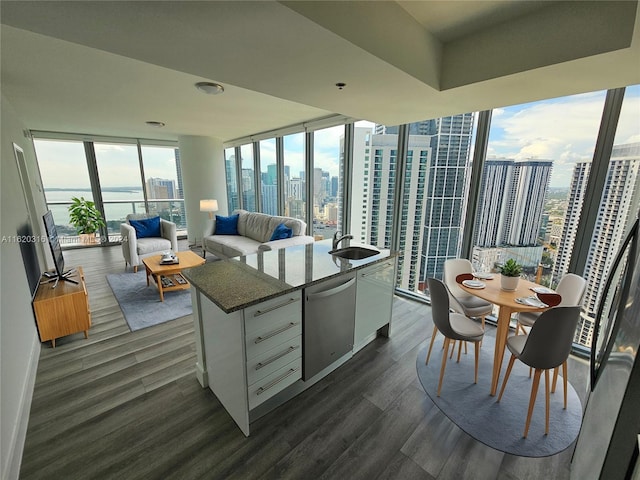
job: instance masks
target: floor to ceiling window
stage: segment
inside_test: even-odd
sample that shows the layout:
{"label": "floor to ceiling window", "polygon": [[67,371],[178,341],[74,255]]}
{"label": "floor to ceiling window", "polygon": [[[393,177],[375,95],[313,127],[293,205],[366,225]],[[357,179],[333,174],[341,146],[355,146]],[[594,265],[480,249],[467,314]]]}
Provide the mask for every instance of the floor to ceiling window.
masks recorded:
{"label": "floor to ceiling window", "polygon": [[313,142],[313,164],[314,168],[313,175],[313,234],[317,239],[324,238],[331,238],[338,229],[338,192],[341,191],[340,184],[342,180],[341,174],[341,166],[342,144],[344,140],[345,129],[344,125],[337,126],[315,131]]}
{"label": "floor to ceiling window", "polygon": [[[587,280],[587,286],[583,302],[583,313],[577,329],[574,342],[589,348],[592,342],[593,330],[598,307],[601,301],[611,302],[612,298],[602,299],[602,292],[604,281],[610,274],[610,268],[630,226],[640,213],[640,84],[626,88],[610,156],[597,216],[585,268],[584,275]],[[572,191],[583,192],[591,169],[591,161],[587,159],[581,162],[577,162],[574,168]],[[570,211],[580,209],[584,200],[584,195],[569,195],[568,200],[568,212],[565,218],[565,223],[571,221]],[[565,229],[562,241],[568,243],[571,239],[571,230]]]}
{"label": "floor to ceiling window", "polygon": [[108,232],[110,236],[119,234],[120,224],[125,220],[127,213],[145,213],[144,195],[137,144],[112,143],[96,142],[93,145],[100,183],[100,188]]}
{"label": "floor to ceiling window", "polygon": [[240,147],[241,159],[241,183],[242,205],[245,210],[255,212],[256,208],[255,172],[253,149],[253,144],[245,144]]}
{"label": "floor to ceiling window", "polygon": [[172,147],[141,145],[143,164],[143,170],[148,203],[150,212],[157,213],[160,217],[176,223],[179,229],[186,229],[186,214],[184,204],[184,195],[182,185],[181,166],[178,148]]}
{"label": "floor to ceiling window", "polygon": [[283,151],[284,166],[284,176],[285,180],[284,197],[285,215],[306,221],[305,207],[306,198],[305,139],[304,132],[283,136],[284,152]]}
{"label": "floor to ceiling window", "polygon": [[[561,244],[562,230],[575,232],[580,212],[575,201],[582,191],[575,183],[578,174],[580,183],[586,186],[587,176],[578,165],[593,158],[606,92],[602,91],[524,104],[493,110],[487,152],[481,179],[474,231],[472,261],[479,271],[493,271],[509,258],[513,258],[524,267],[524,276],[547,285],[556,284],[566,266],[573,248],[573,237],[569,233]],[[569,220],[565,222],[565,216],[569,211]]]}
{"label": "floor to ceiling window", "polygon": [[261,212],[271,215],[278,215],[278,177],[276,157],[276,140],[274,138],[259,141],[260,161],[260,176],[261,198]]}
{"label": "floor to ceiling window", "polygon": [[236,159],[236,148],[225,148],[225,166],[226,176],[228,209],[230,214],[231,212],[240,208],[240,198],[237,178]]}
{"label": "floor to ceiling window", "polygon": [[84,145],[83,141],[59,140],[54,140],[34,138],[34,145],[44,189],[44,195],[47,206],[52,212],[62,246],[73,241],[77,233],[74,227],[70,225],[68,209],[72,197],[83,197],[88,200],[94,200],[86,161]]}
{"label": "floor to ceiling window", "polygon": [[[52,210],[57,229],[62,237],[61,244],[77,244],[77,233],[69,221],[68,209],[72,197],[82,197],[95,202],[97,207],[104,212],[108,235],[99,237],[101,243],[119,242],[119,227],[129,213],[156,213],[177,223],[179,234],[186,231],[183,197],[181,193],[181,175],[179,167],[179,153],[175,145],[163,145],[161,141],[156,145],[139,145],[136,139],[119,139],[112,141],[92,141],[84,136],[82,140],[55,139],[56,134],[39,132],[34,141],[47,207]],[[143,169],[146,177],[146,186],[143,186]],[[150,201],[145,203],[146,195]]]}

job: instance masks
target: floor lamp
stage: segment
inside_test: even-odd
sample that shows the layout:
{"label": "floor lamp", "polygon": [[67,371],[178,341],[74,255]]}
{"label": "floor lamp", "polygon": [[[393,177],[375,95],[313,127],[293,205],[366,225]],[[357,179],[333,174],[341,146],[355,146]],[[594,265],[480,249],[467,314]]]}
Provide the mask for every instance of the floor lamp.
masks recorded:
{"label": "floor lamp", "polygon": [[[213,199],[205,199],[200,201],[200,211],[204,212],[208,212],[209,217],[209,221],[205,225],[203,232],[203,238],[201,243],[201,247],[204,255],[204,237],[209,228],[209,227],[213,220],[213,212],[218,211],[218,204],[217,200]],[[197,244],[197,238],[196,241]]]}

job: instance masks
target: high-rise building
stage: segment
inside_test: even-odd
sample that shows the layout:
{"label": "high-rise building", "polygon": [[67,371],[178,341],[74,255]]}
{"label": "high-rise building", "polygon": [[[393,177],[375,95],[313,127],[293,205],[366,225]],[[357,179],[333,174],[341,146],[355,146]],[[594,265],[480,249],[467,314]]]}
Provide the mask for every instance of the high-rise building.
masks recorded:
{"label": "high-rise building", "polygon": [[152,178],[147,179],[147,195],[148,199],[172,199],[176,198],[175,191],[175,182],[171,180],[159,178]]}
{"label": "high-rise building", "polygon": [[467,113],[428,121],[422,128],[431,134],[423,136],[431,140],[431,156],[426,177],[425,194],[427,201],[424,222],[423,258],[420,273],[421,282],[425,283],[428,277],[442,278],[444,260],[458,256],[460,251],[466,206],[466,192],[468,185],[468,175],[470,163],[470,150],[475,113]]}
{"label": "high-rise building", "polygon": [[493,247],[506,245],[523,247],[537,245],[542,222],[544,205],[552,169],[553,162],[535,160],[519,161],[500,159],[500,160],[486,160],[482,175],[474,239],[474,245],[480,247]]}
{"label": "high-rise building", "polygon": [[[182,173],[181,161],[180,156],[180,152],[179,148],[174,148],[176,171],[177,181],[178,179],[177,194],[179,199],[184,199],[184,191]],[[184,201],[179,203],[180,221],[180,226],[186,228],[186,209]]]}
{"label": "high-rise building", "polygon": [[[588,280],[583,303],[583,312],[574,339],[576,343],[589,347],[591,346],[595,318],[601,299],[604,279],[610,274],[609,270],[624,238],[627,227],[638,214],[638,205],[640,205],[640,142],[627,144],[613,146],[603,193],[586,264],[584,275]],[[554,277],[558,279],[567,272],[569,255],[575,239],[575,227],[578,221],[591,164],[590,162],[579,162],[574,169],[567,210]]]}
{"label": "high-rise building", "polygon": [[278,202],[277,197],[278,191],[276,185],[264,184],[264,182],[261,186],[262,194],[262,212],[271,215],[278,215]]}
{"label": "high-rise building", "polygon": [[[408,146],[403,183],[402,214],[400,221],[400,249],[403,253],[399,261],[400,286],[411,290],[421,289],[428,276],[441,277],[444,260],[458,256],[463,225],[467,172],[474,114],[469,113],[411,125]],[[354,134],[353,179],[352,200],[351,233],[360,241],[388,248],[391,244],[391,239],[396,181],[398,127],[378,126],[374,128],[356,128]]]}
{"label": "high-rise building", "polygon": [[587,185],[587,181],[591,165],[591,161],[585,161],[576,163],[573,172],[568,195],[567,208],[565,214],[560,237],[553,274],[553,283],[557,283],[562,276],[568,272],[569,263],[575,240],[585,193]]}

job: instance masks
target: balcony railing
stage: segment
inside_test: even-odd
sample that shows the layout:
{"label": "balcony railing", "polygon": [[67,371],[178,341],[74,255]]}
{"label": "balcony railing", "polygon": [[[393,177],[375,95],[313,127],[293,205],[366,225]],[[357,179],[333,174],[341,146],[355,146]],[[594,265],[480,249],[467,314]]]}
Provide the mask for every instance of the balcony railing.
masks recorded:
{"label": "balcony railing", "polygon": [[[145,211],[145,204],[143,200],[137,201],[125,200],[121,201],[115,200],[103,201],[105,216],[105,222],[107,226],[108,239],[104,240],[98,233],[97,237],[97,243],[116,243],[121,240],[120,231],[120,224],[124,222],[128,214],[135,213],[144,213],[157,214],[162,218],[176,223],[178,236],[187,234],[186,219],[183,199],[154,199],[147,201],[149,211]],[[62,248],[81,245],[79,236],[69,220],[68,208],[72,201],[52,201],[47,203],[47,208],[52,211]]]}

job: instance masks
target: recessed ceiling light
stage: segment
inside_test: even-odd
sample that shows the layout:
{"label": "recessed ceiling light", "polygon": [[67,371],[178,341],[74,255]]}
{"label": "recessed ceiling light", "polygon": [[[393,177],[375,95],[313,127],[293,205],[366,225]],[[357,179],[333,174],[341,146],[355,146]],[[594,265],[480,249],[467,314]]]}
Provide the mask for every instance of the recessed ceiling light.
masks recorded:
{"label": "recessed ceiling light", "polygon": [[336,88],[337,86],[339,90],[342,90],[346,85],[347,84],[343,82],[339,82],[335,84]]}
{"label": "recessed ceiling light", "polygon": [[207,94],[215,95],[224,92],[224,87],[218,83],[208,82],[199,82],[195,84],[197,89]]}
{"label": "recessed ceiling light", "polygon": [[165,123],[158,121],[146,121],[145,123],[151,127],[160,128],[165,126]]}

